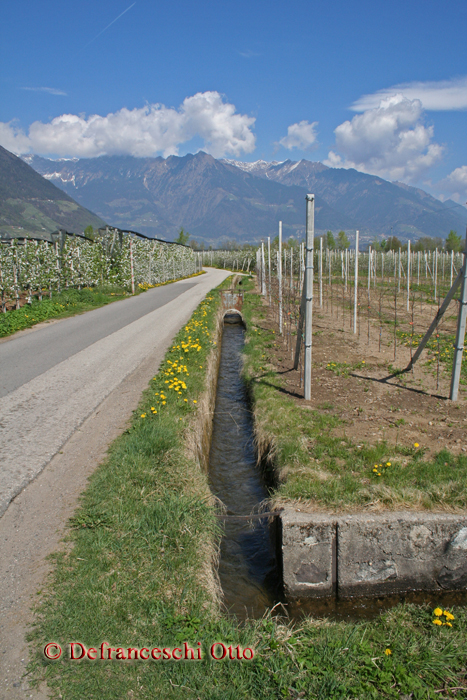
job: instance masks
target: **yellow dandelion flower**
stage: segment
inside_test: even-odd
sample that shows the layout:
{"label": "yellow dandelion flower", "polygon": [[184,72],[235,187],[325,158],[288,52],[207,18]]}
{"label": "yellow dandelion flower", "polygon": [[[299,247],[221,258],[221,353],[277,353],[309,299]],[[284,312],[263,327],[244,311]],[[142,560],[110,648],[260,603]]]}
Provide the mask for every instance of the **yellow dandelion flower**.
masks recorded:
{"label": "yellow dandelion flower", "polygon": [[198,402],[196,400],[192,400],[194,401],[192,402],[196,404]]}
{"label": "yellow dandelion flower", "polygon": [[444,613],[443,613],[447,620],[454,620],[455,618],[453,614],[448,611],[444,611]]}
{"label": "yellow dandelion flower", "polygon": [[141,418],[145,418],[146,417],[146,413],[142,413],[144,414],[141,414]]}
{"label": "yellow dandelion flower", "polygon": [[388,466],[391,466],[391,462],[387,462],[386,465],[386,466],[390,467]]}
{"label": "yellow dandelion flower", "polygon": [[419,446],[419,443],[416,443],[415,441],[414,446],[416,448],[420,447]]}
{"label": "yellow dandelion flower", "polygon": [[440,626],[442,625],[442,622],[437,618],[431,622],[434,624]]}
{"label": "yellow dandelion flower", "polygon": [[166,405],[166,401],[164,401],[166,400],[162,401],[162,405]]}
{"label": "yellow dandelion flower", "polygon": [[444,625],[451,627],[452,629],[452,625],[451,622],[447,622],[443,624],[446,624]]}
{"label": "yellow dandelion flower", "polygon": [[443,612],[441,608],[437,607],[434,611],[434,615],[439,617],[440,616],[444,613]]}
{"label": "yellow dandelion flower", "polygon": [[384,653],[385,653],[386,656],[388,656],[392,654],[392,653],[391,649],[387,648]]}

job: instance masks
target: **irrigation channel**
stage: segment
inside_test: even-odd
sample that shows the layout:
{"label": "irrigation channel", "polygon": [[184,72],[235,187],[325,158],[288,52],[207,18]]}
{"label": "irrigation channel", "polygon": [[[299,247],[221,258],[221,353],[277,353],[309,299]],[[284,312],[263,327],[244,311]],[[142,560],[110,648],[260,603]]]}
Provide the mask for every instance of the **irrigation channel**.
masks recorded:
{"label": "irrigation channel", "polygon": [[[373,619],[382,612],[404,601],[417,604],[442,605],[446,607],[467,604],[467,592],[413,591],[398,595],[362,598],[336,599],[301,599],[285,601],[283,594],[278,518],[265,516],[268,511],[268,489],[258,463],[254,442],[254,428],[248,393],[242,377],[242,357],[245,329],[240,313],[229,311],[224,318],[215,407],[209,461],[209,480],[211,490],[224,506],[220,516],[224,529],[220,550],[219,576],[227,611],[239,619],[258,618],[281,602],[276,611],[297,620],[308,615],[344,620]],[[234,307],[239,295],[232,290],[224,294],[224,305]]]}
{"label": "irrigation channel", "polygon": [[221,544],[219,575],[227,611],[241,619],[248,617],[260,617],[277,602],[280,595],[280,578],[276,553],[275,521],[261,513],[262,504],[268,496],[267,488],[257,464],[254,444],[253,423],[246,389],[241,374],[245,330],[240,313],[227,313],[224,318],[221,351],[209,462],[209,477],[211,490],[225,506],[225,512],[220,516],[225,528]]}

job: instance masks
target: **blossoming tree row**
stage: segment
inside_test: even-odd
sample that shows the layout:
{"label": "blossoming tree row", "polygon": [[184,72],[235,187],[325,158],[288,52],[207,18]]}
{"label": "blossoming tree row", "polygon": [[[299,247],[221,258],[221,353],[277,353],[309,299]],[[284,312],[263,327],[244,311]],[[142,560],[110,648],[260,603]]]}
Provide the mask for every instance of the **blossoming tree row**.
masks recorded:
{"label": "blossoming tree row", "polygon": [[106,284],[128,287],[156,285],[193,274],[199,270],[201,262],[198,254],[186,246],[139,238],[132,235],[125,235],[117,230],[109,230],[105,233],[99,234],[94,241],[61,233],[54,242],[20,239],[0,242],[0,291],[2,310],[6,310],[7,303],[13,301],[19,306],[20,297],[26,295],[28,302],[35,296],[41,299],[44,292],[51,297],[53,292],[69,287],[91,287]]}

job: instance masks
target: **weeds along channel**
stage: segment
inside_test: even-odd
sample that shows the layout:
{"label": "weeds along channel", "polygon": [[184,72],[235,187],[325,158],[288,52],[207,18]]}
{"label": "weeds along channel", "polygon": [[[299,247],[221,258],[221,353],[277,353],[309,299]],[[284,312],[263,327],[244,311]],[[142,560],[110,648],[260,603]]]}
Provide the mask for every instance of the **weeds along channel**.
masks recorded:
{"label": "weeds along channel", "polygon": [[[55,555],[53,574],[38,598],[36,625],[29,638],[33,657],[29,672],[36,682],[46,681],[51,697],[75,700],[129,698],[145,700],[151,698],[221,700],[299,698],[343,699],[350,698],[460,698],[466,686],[467,615],[463,607],[438,610],[422,606],[400,605],[369,622],[336,622],[323,618],[306,618],[297,626],[267,614],[262,619],[239,622],[222,614],[215,571],[220,532],[206,473],[193,453],[201,406],[206,406],[204,392],[216,349],[213,339],[219,305],[218,291],[211,292],[176,338],[156,376],[146,391],[127,431],[112,445],[106,461],[95,472],[73,518],[62,550]],[[202,651],[200,661],[144,660],[128,653],[128,649],[184,648],[184,644]],[[252,660],[214,660],[209,651],[215,642],[254,651]],[[78,662],[69,658],[70,641],[98,650],[98,659]],[[58,661],[46,661],[42,651],[49,641],[60,645],[64,653]],[[119,660],[99,660],[101,643],[118,650]],[[246,294],[246,302],[255,311],[256,297]],[[283,407],[283,426],[287,426],[287,410]]]}
{"label": "weeds along channel", "polygon": [[[467,404],[464,399],[456,403],[448,401],[437,392],[430,366],[417,369],[416,376],[404,375],[390,378],[393,346],[379,349],[379,326],[370,326],[369,338],[355,336],[350,329],[342,332],[340,316],[333,316],[317,309],[314,314],[313,339],[312,400],[304,402],[301,372],[293,369],[294,343],[285,335],[280,335],[274,311],[260,295],[253,292],[246,296],[243,311],[248,323],[245,375],[254,401],[258,448],[275,472],[279,485],[275,493],[275,504],[296,502],[302,510],[342,512],[397,510],[430,510],[434,512],[467,512]],[[409,349],[403,343],[398,349],[400,358],[409,360]]]}

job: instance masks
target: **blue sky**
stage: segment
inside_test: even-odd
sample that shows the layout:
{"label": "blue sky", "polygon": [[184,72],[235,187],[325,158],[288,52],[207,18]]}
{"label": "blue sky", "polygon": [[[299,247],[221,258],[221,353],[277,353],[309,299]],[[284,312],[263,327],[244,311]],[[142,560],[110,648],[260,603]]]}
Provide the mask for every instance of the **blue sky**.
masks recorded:
{"label": "blue sky", "polygon": [[429,0],[332,2],[224,0],[220,2],[176,0],[157,2],[150,0],[77,1],[70,3],[54,0],[6,0],[0,14],[0,144],[19,154],[30,152],[54,157],[95,156],[102,154],[162,155],[183,154],[204,148],[213,155],[247,161],[309,158],[339,167],[351,167],[423,187],[442,198],[451,197],[460,202],[467,200],[467,51],[466,47],[467,7],[465,0],[450,0],[443,4]]}

